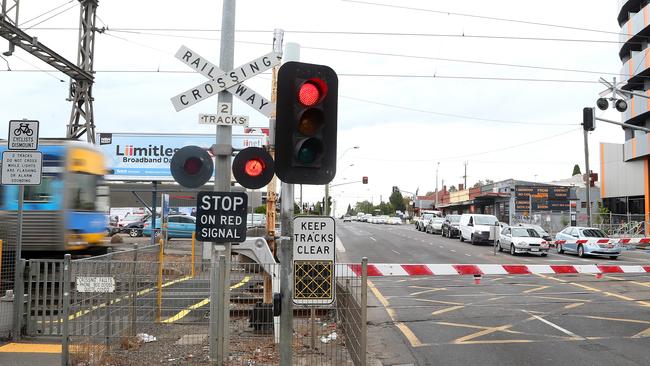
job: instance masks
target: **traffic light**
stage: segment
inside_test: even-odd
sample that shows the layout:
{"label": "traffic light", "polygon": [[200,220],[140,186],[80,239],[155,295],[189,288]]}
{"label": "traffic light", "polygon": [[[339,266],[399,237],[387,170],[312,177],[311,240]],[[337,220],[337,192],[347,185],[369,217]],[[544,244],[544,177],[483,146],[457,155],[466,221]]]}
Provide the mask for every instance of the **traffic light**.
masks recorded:
{"label": "traffic light", "polygon": [[336,173],[338,77],[334,70],[327,66],[295,62],[287,62],[279,69],[277,88],[275,152],[275,172],[279,179],[286,183],[303,184],[325,184],[331,182]]}
{"label": "traffic light", "polygon": [[368,184],[368,178],[369,177],[366,176],[362,177],[362,184]]}
{"label": "traffic light", "polygon": [[232,170],[235,180],[243,187],[251,189],[258,189],[267,185],[271,180],[274,174],[273,165],[273,160],[269,153],[264,149],[259,147],[249,147],[240,151],[233,160]]}
{"label": "traffic light", "polygon": [[588,131],[594,131],[595,129],[595,113],[594,108],[586,107],[583,110],[583,130]]}
{"label": "traffic light", "polygon": [[186,146],[176,151],[170,162],[170,169],[174,180],[182,186],[188,188],[198,188],[205,184],[212,176],[214,167],[212,159],[206,150],[197,146]]}

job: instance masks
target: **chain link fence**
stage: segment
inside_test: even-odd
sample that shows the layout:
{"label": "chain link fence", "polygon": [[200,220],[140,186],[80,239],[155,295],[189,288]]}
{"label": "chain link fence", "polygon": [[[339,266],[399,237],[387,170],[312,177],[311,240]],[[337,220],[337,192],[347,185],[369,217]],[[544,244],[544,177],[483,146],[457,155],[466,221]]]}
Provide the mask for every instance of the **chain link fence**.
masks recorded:
{"label": "chain link fence", "polygon": [[[215,291],[215,284],[223,282],[218,262],[210,263],[199,258],[168,249],[162,254],[160,244],[101,256],[63,262],[63,293],[70,294],[61,301],[60,318],[63,323],[63,364],[76,365],[209,365],[216,339],[209,336],[216,317],[209,316],[211,311],[228,311],[229,319],[224,336],[228,346],[225,365],[279,365],[278,318],[274,317],[270,289],[264,289],[265,273],[280,273],[279,264],[256,264],[238,255],[233,256],[228,276],[229,300],[224,307],[218,308],[210,303],[210,294]],[[336,266],[336,300],[330,305],[294,307],[293,365],[365,365],[365,314],[366,292],[365,281],[345,265]],[[55,318],[47,324],[57,324]]]}

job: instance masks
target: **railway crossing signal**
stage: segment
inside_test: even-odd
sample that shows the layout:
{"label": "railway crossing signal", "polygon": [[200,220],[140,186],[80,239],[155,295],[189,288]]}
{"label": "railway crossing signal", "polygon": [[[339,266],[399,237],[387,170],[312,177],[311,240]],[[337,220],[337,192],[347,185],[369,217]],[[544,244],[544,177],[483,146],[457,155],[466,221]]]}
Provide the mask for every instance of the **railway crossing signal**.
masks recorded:
{"label": "railway crossing signal", "polygon": [[595,113],[594,108],[589,107],[585,107],[584,109],[583,107],[583,123],[582,123],[584,132],[585,131],[594,131],[595,129]]}
{"label": "railway crossing signal", "polygon": [[233,161],[232,172],[237,182],[243,187],[251,189],[258,189],[267,185],[271,180],[274,174],[273,163],[273,159],[265,149],[257,147],[249,147],[240,151],[235,157]]}
{"label": "railway crossing signal", "polygon": [[276,118],[276,140],[275,171],[280,180],[286,183],[301,184],[325,184],[331,182],[336,172],[338,78],[334,70],[327,66],[296,62],[287,62],[279,69],[278,76]]}
{"label": "railway crossing signal", "polygon": [[171,173],[177,183],[186,188],[198,188],[205,184],[212,176],[214,167],[212,158],[205,149],[195,146],[185,146],[177,151],[172,158],[170,164]]}

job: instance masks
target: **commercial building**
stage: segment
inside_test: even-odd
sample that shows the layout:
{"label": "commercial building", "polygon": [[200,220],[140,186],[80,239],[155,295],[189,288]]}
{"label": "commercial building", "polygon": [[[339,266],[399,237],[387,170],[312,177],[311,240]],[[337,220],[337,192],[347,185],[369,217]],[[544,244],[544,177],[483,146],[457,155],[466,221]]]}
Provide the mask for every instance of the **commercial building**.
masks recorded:
{"label": "commercial building", "polygon": [[[610,212],[632,218],[636,221],[648,221],[650,210],[650,180],[649,175],[650,153],[650,135],[642,131],[629,129],[624,129],[624,144],[600,143],[600,185],[603,204]],[[650,128],[650,122],[650,63],[650,50],[647,37],[650,33],[649,12],[649,2],[642,0],[619,1],[618,23],[621,27],[619,56],[623,65],[620,72],[620,81],[624,82],[621,88],[637,93],[628,100],[628,108],[623,115],[623,123]],[[646,224],[646,235],[649,229]]]}

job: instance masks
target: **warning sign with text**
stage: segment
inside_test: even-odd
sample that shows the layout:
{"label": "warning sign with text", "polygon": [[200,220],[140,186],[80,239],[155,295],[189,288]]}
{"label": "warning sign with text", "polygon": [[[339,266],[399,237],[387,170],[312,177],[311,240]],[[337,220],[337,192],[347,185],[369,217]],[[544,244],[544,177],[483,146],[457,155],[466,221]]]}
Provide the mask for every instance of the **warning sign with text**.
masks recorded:
{"label": "warning sign with text", "polygon": [[294,219],[293,247],[294,287],[293,301],[297,304],[330,304],[334,299],[335,245],[335,223],[333,217],[313,216],[299,216]]}
{"label": "warning sign with text", "polygon": [[196,227],[196,240],[219,243],[238,242],[242,242],[246,240],[246,220],[248,200],[247,194],[243,192],[224,192],[202,191],[197,194]]}

